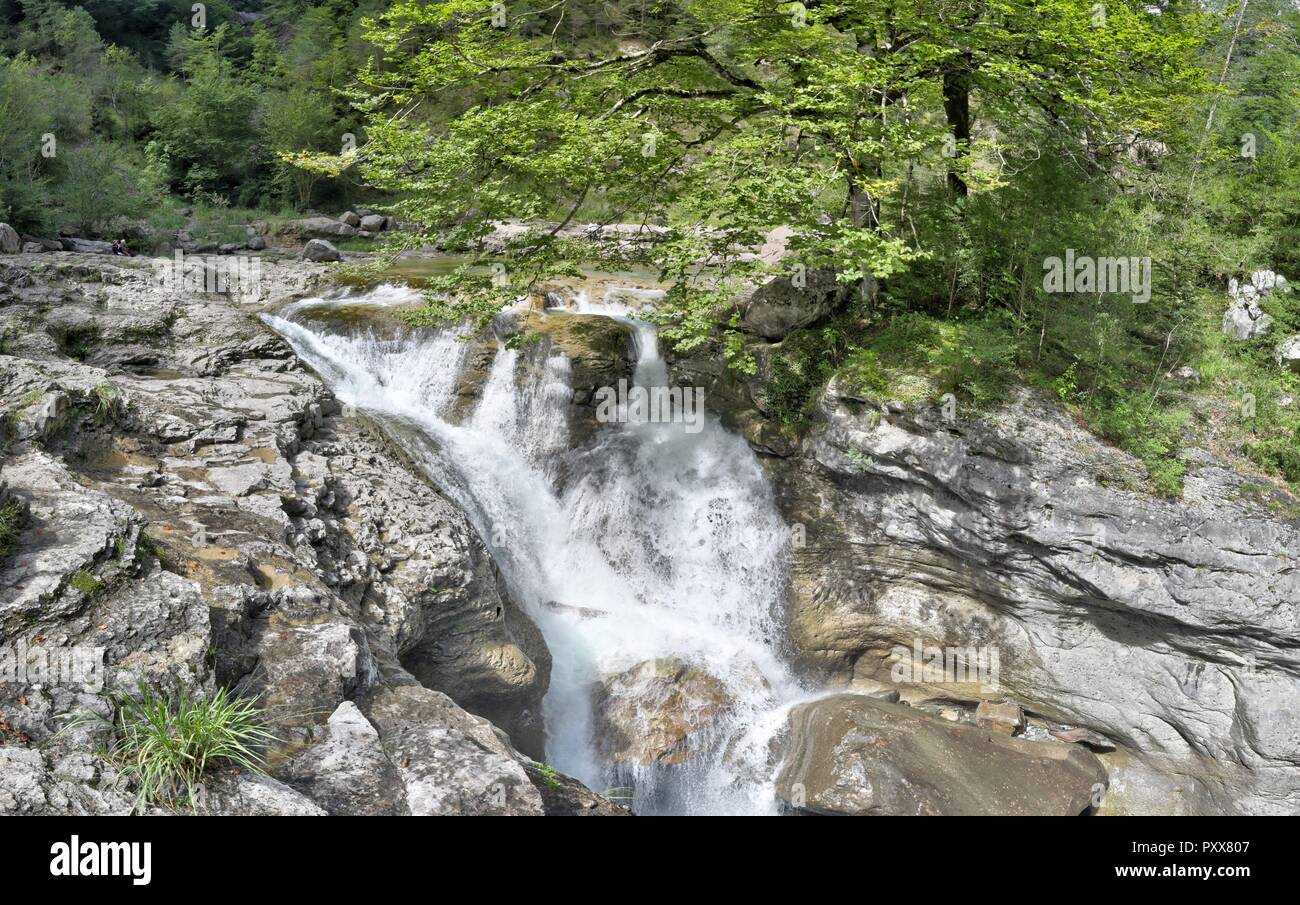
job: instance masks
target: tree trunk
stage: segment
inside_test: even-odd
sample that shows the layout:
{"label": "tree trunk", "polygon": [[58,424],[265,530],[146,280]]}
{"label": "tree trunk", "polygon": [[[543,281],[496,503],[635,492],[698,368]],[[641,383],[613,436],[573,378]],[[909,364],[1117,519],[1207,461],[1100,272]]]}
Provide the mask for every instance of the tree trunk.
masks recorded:
{"label": "tree trunk", "polygon": [[964,198],[968,195],[968,186],[961,171],[961,164],[968,156],[971,134],[969,58],[964,57],[959,66],[945,70],[943,77],[943,96],[945,113],[954,144],[948,167],[947,182],[950,189],[956,196]]}

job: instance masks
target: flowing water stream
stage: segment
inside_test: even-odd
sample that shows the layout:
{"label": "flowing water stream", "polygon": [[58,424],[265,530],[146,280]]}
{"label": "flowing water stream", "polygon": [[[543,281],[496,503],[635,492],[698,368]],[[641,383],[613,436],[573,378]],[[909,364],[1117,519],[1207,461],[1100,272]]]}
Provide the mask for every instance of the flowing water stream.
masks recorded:
{"label": "flowing water stream", "polygon": [[[758,463],[745,442],[708,415],[695,433],[681,423],[604,423],[591,441],[573,449],[570,442],[570,361],[545,345],[497,352],[477,403],[468,414],[453,415],[458,378],[467,365],[470,346],[461,330],[418,330],[369,324],[363,312],[419,302],[417,291],[386,284],[355,296],[297,302],[265,318],[332,387],[340,400],[376,417],[443,491],[457,501],[489,547],[515,599],[541,628],[555,661],[545,709],[548,762],[597,790],[630,788],[637,813],[774,813],[770,744],[790,704],[804,695],[778,655],[789,536]],[[726,704],[702,732],[692,733],[689,756],[671,765],[611,761],[593,718],[593,686],[599,679],[660,658],[674,658],[712,677]],[[664,386],[669,379],[653,327],[635,319],[636,291],[620,290],[594,301],[579,292],[575,309],[588,315],[613,317],[629,324],[636,346],[635,386]],[[638,731],[652,732],[656,715],[649,708]],[[699,709],[700,700],[684,699],[679,706]]]}

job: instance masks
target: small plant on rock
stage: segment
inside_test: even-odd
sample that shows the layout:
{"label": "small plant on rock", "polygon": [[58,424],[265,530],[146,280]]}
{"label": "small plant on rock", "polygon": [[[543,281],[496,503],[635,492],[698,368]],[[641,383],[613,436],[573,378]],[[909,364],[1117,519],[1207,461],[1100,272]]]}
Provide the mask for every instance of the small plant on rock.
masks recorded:
{"label": "small plant on rock", "polygon": [[563,789],[563,784],[560,779],[560,775],[556,769],[549,764],[542,763],[538,766],[537,770],[540,777],[544,784],[552,791],[559,791]]}
{"label": "small plant on rock", "polygon": [[14,500],[0,505],[0,560],[4,559],[13,549],[19,538],[26,519],[26,514],[21,504]]}
{"label": "small plant on rock", "polygon": [[118,389],[110,382],[102,382],[93,389],[97,404],[97,417],[104,418],[113,410],[119,395]]}
{"label": "small plant on rock", "polygon": [[141,684],[136,696],[121,694],[112,697],[117,713],[114,725],[117,737],[111,751],[126,778],[137,785],[137,810],[150,803],[171,807],[193,807],[197,803],[205,772],[217,766],[231,766],[261,772],[263,761],[257,749],[275,739],[265,725],[264,710],[251,701],[234,697],[226,688],[207,698],[191,697],[182,690],[175,695]]}
{"label": "small plant on rock", "polygon": [[71,588],[89,597],[97,592],[103,587],[103,583],[91,573],[85,570],[81,570],[73,575],[69,580],[68,585]]}

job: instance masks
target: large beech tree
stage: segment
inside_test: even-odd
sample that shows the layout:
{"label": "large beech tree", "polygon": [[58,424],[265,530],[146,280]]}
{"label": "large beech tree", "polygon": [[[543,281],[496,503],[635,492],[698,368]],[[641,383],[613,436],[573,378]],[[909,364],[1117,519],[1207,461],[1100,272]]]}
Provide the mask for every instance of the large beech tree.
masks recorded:
{"label": "large beech tree", "polygon": [[[385,52],[360,77],[356,100],[368,117],[366,143],[354,153],[316,166],[358,166],[369,183],[401,194],[401,215],[472,242],[505,217],[565,224],[597,211],[604,221],[656,223],[667,229],[649,255],[678,285],[666,310],[668,336],[687,347],[725,330],[733,291],[769,266],[742,254],[780,225],[792,229],[791,254],[804,267],[832,266],[846,284],[887,278],[928,253],[926,234],[906,217],[907,193],[918,180],[947,191],[959,215],[967,196],[1011,178],[999,164],[1003,148],[1032,129],[1074,157],[1083,179],[1116,170],[1135,141],[1161,139],[1174,109],[1206,85],[1194,58],[1205,24],[1198,8],[1073,0],[814,0],[805,5],[759,0],[661,2],[619,24],[617,40],[569,39],[565,18],[590,13],[580,1],[494,3],[489,0],[401,1],[370,25],[369,38]],[[509,287],[459,276],[462,293],[434,313],[451,317],[470,309],[484,316],[531,279],[572,263],[573,250],[549,227],[520,237],[507,248]]]}

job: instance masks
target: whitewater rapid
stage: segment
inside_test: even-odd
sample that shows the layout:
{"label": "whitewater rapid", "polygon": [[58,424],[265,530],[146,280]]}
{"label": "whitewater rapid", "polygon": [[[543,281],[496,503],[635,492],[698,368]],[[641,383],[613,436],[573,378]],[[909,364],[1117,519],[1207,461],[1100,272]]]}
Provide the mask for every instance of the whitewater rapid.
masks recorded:
{"label": "whitewater rapid", "polygon": [[[631,786],[637,813],[775,813],[770,743],[791,704],[805,696],[780,657],[781,607],[786,588],[790,534],[752,450],[711,416],[693,433],[680,422],[603,424],[593,440],[574,450],[569,437],[570,361],[544,344],[525,351],[499,347],[477,403],[467,415],[454,413],[458,381],[471,350],[463,330],[376,329],[356,320],[329,318],[330,308],[418,304],[417,291],[387,284],[360,295],[300,301],[264,318],[331,386],[339,400],[377,418],[438,486],[464,510],[489,548],[513,596],[544,633],[554,663],[545,705],[548,762],[598,791]],[[719,679],[735,703],[684,766],[613,766],[603,760],[592,736],[592,688],[598,678],[662,656],[679,658]],[[635,386],[665,386],[669,379],[653,327],[635,318],[645,290],[611,290],[597,302],[579,293],[576,311],[621,320],[632,330],[637,354]]]}

